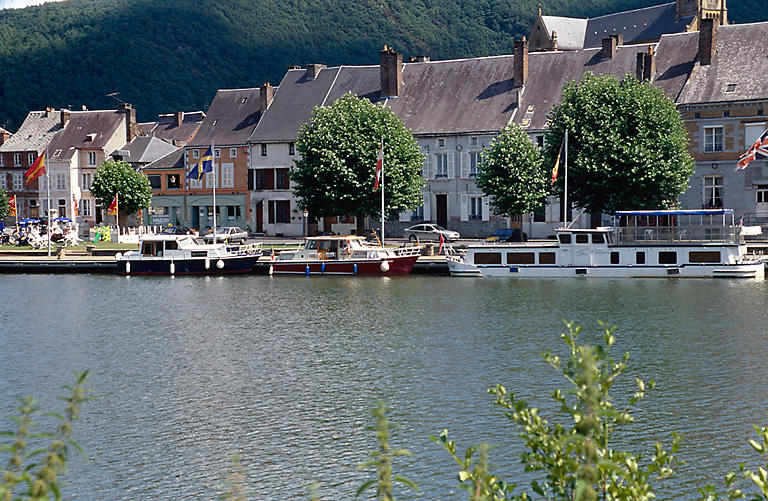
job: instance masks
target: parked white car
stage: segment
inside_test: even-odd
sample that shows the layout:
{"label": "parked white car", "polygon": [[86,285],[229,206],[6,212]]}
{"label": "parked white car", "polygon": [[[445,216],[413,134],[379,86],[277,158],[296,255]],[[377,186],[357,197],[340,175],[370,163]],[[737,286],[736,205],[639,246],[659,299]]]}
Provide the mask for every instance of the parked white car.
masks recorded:
{"label": "parked white car", "polygon": [[[248,237],[248,233],[244,230],[238,227],[221,227],[216,229],[215,241],[219,242],[236,243],[243,244]],[[212,232],[207,234],[203,237],[206,243],[210,243],[214,242],[214,236]]]}
{"label": "parked white car", "polygon": [[441,234],[444,241],[449,242],[458,240],[460,238],[460,234],[455,231],[448,230],[436,224],[421,224],[410,227],[404,230],[404,237],[412,241],[439,241]]}

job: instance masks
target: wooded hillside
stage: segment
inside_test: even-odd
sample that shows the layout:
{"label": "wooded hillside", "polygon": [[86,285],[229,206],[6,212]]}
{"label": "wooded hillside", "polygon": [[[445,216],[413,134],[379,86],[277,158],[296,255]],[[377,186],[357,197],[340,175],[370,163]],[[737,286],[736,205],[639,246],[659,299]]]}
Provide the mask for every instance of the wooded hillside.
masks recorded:
{"label": "wooded hillside", "polygon": [[[321,64],[378,64],[378,51],[386,43],[407,55],[425,55],[439,59],[512,53],[514,38],[527,34],[534,20],[539,0],[204,0],[69,0],[21,9],[0,11],[0,125],[14,132],[29,110],[69,106],[79,110],[83,104],[90,109],[113,108],[117,103],[105,94],[114,92],[137,108],[140,120],[151,120],[157,113],[206,109],[218,88],[252,87],[268,82],[277,85],[289,65]],[[545,14],[588,17],[661,3],[657,0],[547,0],[544,7]],[[763,0],[744,0],[730,4],[729,16],[735,23],[768,19],[768,7]]]}

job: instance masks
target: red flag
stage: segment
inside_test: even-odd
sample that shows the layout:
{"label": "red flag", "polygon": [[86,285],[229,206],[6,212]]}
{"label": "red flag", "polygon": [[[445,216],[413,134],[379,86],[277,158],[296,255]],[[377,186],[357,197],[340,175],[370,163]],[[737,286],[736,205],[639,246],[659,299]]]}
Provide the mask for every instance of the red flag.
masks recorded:
{"label": "red flag", "polygon": [[44,155],[40,155],[29,168],[25,171],[24,178],[24,183],[29,183],[38,177],[46,173]]}
{"label": "red flag", "polygon": [[77,216],[78,218],[78,203],[76,198],[74,194],[73,193],[72,199],[73,197],[73,211],[75,219]]}
{"label": "red flag", "polygon": [[374,191],[378,190],[379,186],[380,178],[383,167],[383,137],[379,149],[377,162],[375,170],[375,180]]}
{"label": "red flag", "polygon": [[768,129],[766,129],[751,146],[746,153],[741,156],[737,164],[737,171],[746,169],[751,161],[757,158],[768,158]]}
{"label": "red flag", "polygon": [[117,215],[118,209],[118,194],[116,194],[113,200],[107,209],[108,215]]}
{"label": "red flag", "polygon": [[14,195],[14,196],[10,198],[8,202],[9,206],[9,217],[13,217],[17,216],[17,208],[16,195]]}

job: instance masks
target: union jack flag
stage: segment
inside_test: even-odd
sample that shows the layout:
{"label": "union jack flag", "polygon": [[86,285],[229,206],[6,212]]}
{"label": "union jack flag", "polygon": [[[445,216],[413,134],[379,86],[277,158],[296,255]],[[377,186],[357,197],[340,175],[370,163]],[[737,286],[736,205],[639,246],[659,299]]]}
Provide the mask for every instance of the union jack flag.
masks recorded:
{"label": "union jack flag", "polygon": [[768,130],[767,128],[751,146],[746,153],[741,156],[737,164],[736,171],[744,170],[752,160],[759,159],[768,159]]}

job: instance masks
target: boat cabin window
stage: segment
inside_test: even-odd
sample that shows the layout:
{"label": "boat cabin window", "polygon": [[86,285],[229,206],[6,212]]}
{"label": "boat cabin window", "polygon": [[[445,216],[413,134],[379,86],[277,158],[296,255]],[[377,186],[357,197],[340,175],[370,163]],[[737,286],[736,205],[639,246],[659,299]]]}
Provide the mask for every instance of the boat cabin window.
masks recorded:
{"label": "boat cabin window", "polygon": [[604,235],[600,233],[594,233],[596,234],[592,234],[592,243],[595,244],[601,244],[605,242],[604,237]]}
{"label": "boat cabin window", "polygon": [[306,250],[316,250],[318,247],[318,241],[316,240],[308,240],[305,247]]}
{"label": "boat cabin window", "polygon": [[674,251],[659,251],[659,264],[677,264],[677,253]]}
{"label": "boat cabin window", "polygon": [[165,244],[165,250],[176,250],[178,249],[178,245],[177,241],[166,241]]}
{"label": "boat cabin window", "polygon": [[522,264],[535,264],[535,252],[518,252],[514,253],[507,253],[507,264],[513,264],[517,265]]}
{"label": "boat cabin window", "polygon": [[539,264],[556,264],[556,254],[553,252],[543,252],[539,253]]}
{"label": "boat cabin window", "polygon": [[142,242],[142,256],[163,256],[162,242]]}
{"label": "boat cabin window", "polygon": [[478,252],[474,254],[474,264],[501,264],[501,253],[482,252]]}
{"label": "boat cabin window", "polygon": [[610,253],[610,263],[613,264],[619,264],[620,262],[620,253],[615,251]]}
{"label": "boat cabin window", "polygon": [[689,254],[689,262],[694,263],[721,263],[721,253],[718,251],[690,251]]}
{"label": "boat cabin window", "polygon": [[645,252],[643,251],[640,251],[636,252],[636,264],[645,264],[646,261],[645,256]]}
{"label": "boat cabin window", "polygon": [[570,244],[572,240],[571,239],[571,234],[567,233],[561,233],[557,236],[561,244]]}
{"label": "boat cabin window", "polygon": [[589,235],[587,234],[576,234],[575,236],[575,240],[577,244],[585,244],[589,243]]}

